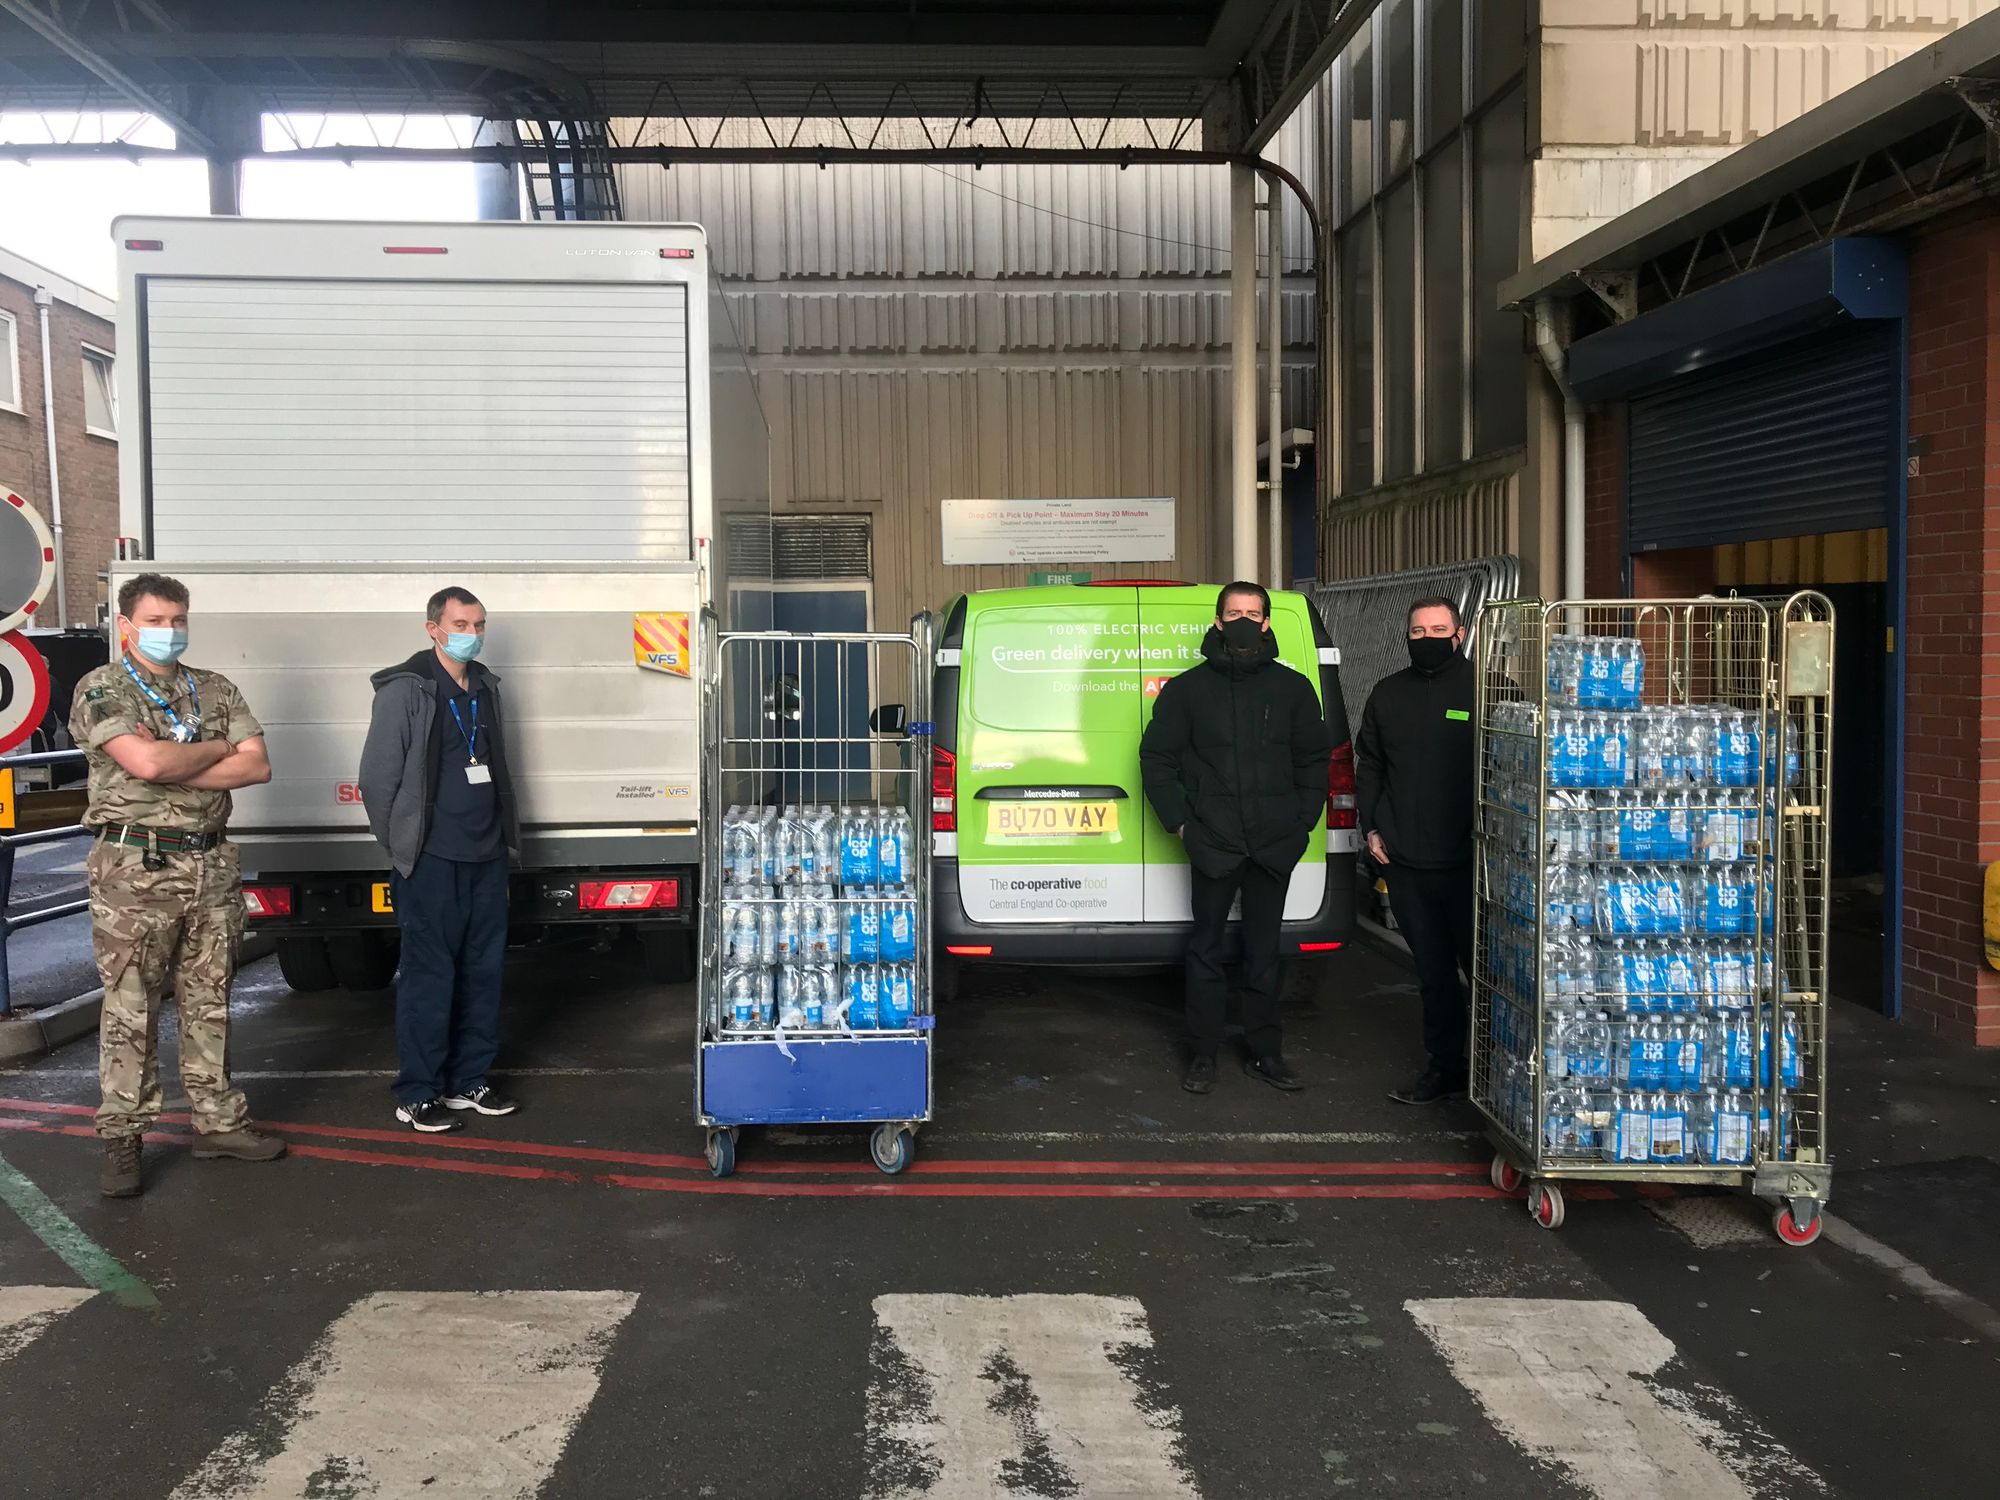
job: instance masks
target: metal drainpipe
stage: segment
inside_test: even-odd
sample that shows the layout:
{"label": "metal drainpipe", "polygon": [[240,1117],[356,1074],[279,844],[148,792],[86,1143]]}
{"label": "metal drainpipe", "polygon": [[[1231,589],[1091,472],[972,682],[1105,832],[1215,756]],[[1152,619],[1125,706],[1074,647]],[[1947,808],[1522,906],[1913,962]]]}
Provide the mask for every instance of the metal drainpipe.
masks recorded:
{"label": "metal drainpipe", "polygon": [[1563,590],[1566,599],[1585,598],[1585,418],[1583,406],[1566,374],[1566,353],[1556,336],[1553,300],[1543,297],[1534,304],[1534,326],[1536,347],[1562,395],[1564,414],[1563,499]]}
{"label": "metal drainpipe", "polygon": [[56,627],[67,627],[65,550],[58,462],[58,451],[51,355],[50,316],[53,298],[47,287],[37,287],[32,296],[38,310],[48,475],[48,498],[55,556]]}
{"label": "metal drainpipe", "polygon": [[1232,376],[1230,577],[1233,581],[1254,579],[1258,572],[1256,441],[1258,335],[1256,213],[1256,173],[1247,165],[1232,165],[1231,290],[1231,364]]}
{"label": "metal drainpipe", "polygon": [[1269,587],[1279,590],[1287,586],[1283,565],[1284,514],[1283,475],[1281,445],[1283,363],[1281,230],[1282,224],[1281,203],[1276,180],[1267,180],[1266,204],[1266,340],[1269,365],[1267,398],[1267,516]]}

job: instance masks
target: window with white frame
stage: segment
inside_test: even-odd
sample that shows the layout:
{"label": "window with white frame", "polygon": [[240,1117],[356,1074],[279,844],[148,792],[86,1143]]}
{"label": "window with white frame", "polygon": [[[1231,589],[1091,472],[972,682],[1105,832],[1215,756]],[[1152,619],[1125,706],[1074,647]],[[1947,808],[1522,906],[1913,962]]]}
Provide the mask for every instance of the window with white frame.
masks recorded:
{"label": "window with white frame", "polygon": [[0,409],[18,413],[23,412],[20,375],[17,322],[12,314],[0,310]]}
{"label": "window with white frame", "polygon": [[117,415],[115,385],[115,360],[112,353],[84,344],[82,356],[85,426],[87,433],[110,439],[117,438]]}

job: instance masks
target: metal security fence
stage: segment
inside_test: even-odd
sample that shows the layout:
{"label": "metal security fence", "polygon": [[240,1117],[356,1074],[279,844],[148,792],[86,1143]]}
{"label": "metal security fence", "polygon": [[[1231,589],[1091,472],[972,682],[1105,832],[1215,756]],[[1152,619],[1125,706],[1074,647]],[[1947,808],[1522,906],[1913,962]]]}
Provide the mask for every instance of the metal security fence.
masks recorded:
{"label": "metal security fence", "polygon": [[1519,592],[1520,566],[1517,556],[1499,555],[1444,566],[1396,572],[1308,587],[1340,652],[1341,684],[1355,723],[1376,683],[1407,665],[1407,608],[1414,599],[1430,595],[1454,598],[1468,629],[1467,651],[1470,655],[1480,612],[1486,603],[1514,598]]}

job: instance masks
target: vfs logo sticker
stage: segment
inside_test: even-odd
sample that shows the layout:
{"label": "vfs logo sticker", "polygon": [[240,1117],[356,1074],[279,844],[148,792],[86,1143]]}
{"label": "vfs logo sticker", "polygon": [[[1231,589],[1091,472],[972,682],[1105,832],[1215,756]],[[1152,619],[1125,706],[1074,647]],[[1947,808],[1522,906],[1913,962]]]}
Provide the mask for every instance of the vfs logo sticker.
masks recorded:
{"label": "vfs logo sticker", "polygon": [[634,613],[633,628],[635,664],[643,669],[686,678],[691,677],[689,617],[685,612]]}

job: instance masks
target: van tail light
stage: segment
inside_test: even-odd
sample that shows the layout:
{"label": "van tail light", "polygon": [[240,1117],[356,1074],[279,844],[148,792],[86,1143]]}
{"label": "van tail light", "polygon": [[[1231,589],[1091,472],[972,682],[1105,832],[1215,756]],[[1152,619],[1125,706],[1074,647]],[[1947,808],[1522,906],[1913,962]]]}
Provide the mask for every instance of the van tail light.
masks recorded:
{"label": "van tail light", "polygon": [[680,903],[680,881],[676,879],[638,879],[619,881],[581,881],[578,887],[578,909],[586,911],[627,911],[678,907]]}
{"label": "van tail light", "polygon": [[951,751],[934,745],[931,780],[932,800],[931,828],[934,833],[956,833],[956,755]]}
{"label": "van tail light", "polygon": [[246,885],[242,891],[247,916],[251,919],[292,916],[294,909],[293,889],[287,885]]}
{"label": "van tail light", "polygon": [[1336,941],[1328,942],[1301,942],[1298,947],[1300,953],[1305,954],[1332,953],[1342,949],[1343,943]]}
{"label": "van tail light", "polygon": [[1328,774],[1327,819],[1328,830],[1358,828],[1358,805],[1356,775],[1353,743],[1349,741],[1338,745],[1332,753]]}

